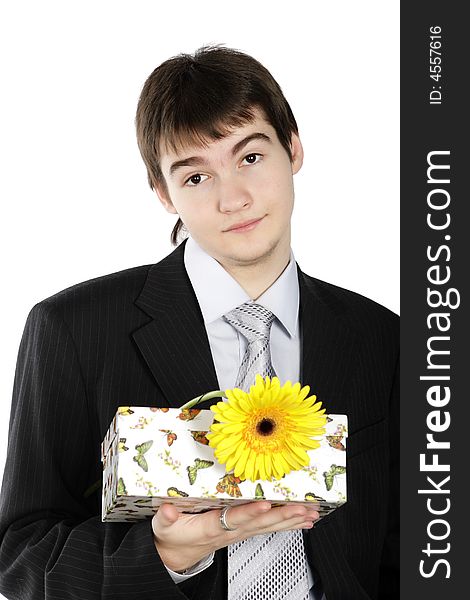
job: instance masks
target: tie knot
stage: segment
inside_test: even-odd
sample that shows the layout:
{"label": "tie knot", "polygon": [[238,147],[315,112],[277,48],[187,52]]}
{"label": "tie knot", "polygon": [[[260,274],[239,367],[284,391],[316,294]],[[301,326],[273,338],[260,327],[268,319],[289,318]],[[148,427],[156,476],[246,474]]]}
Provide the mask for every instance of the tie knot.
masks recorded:
{"label": "tie knot", "polygon": [[272,323],[275,317],[273,313],[261,305],[250,302],[246,302],[224,315],[225,320],[238,330],[250,343],[256,340],[264,338],[269,338],[269,334]]}

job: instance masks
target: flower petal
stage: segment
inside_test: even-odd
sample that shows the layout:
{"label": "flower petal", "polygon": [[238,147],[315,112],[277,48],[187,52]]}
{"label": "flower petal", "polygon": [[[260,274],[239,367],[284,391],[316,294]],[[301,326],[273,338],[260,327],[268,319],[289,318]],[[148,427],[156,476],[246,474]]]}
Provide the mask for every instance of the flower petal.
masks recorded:
{"label": "flower petal", "polygon": [[[214,422],[208,435],[209,445],[213,448],[216,458],[238,477],[250,480],[280,478],[294,469],[300,469],[311,461],[308,452],[321,444],[315,437],[324,435],[326,420],[325,410],[314,395],[308,397],[311,387],[288,381],[282,386],[278,377],[264,378],[257,374],[256,380],[249,393],[237,388],[226,390],[227,402],[221,401],[211,408],[214,413]],[[261,431],[259,425],[264,420],[271,421],[274,425],[271,432]]]}

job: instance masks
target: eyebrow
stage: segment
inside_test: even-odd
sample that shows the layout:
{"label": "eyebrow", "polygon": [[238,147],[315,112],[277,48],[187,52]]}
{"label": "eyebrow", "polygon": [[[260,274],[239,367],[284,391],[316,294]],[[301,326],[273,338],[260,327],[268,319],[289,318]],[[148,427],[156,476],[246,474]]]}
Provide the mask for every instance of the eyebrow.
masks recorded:
{"label": "eyebrow", "polygon": [[[173,162],[170,167],[169,172],[171,177],[180,167],[199,165],[207,165],[208,161],[202,156],[192,156]],[[233,157],[239,152],[250,142],[254,140],[261,140],[270,143],[272,142],[271,138],[266,134],[261,132],[256,132],[245,137],[234,145],[231,151]]]}

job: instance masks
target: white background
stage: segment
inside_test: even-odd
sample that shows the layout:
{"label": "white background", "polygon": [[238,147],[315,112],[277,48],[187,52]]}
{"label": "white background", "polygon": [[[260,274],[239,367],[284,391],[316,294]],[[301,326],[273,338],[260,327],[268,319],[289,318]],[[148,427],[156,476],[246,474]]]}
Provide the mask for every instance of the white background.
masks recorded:
{"label": "white background", "polygon": [[295,177],[296,203],[293,220],[293,250],[301,268],[311,275],[361,293],[399,313],[399,2],[385,1],[233,2],[229,4],[210,0],[162,2],[145,0],[17,1],[4,4],[0,12],[1,99],[0,124],[1,269],[2,273],[0,357],[0,473],[4,465],[9,411],[17,351],[27,314],[36,302],[79,281],[138,265],[156,262],[171,251],[169,237],[175,218],[165,212],[147,185],[146,174],[135,140],[134,117],[139,93],[146,78],[160,62],[181,52],[191,52],[205,43],[223,43],[253,55],[269,69],[280,84],[296,116],[305,150],[304,169]]}

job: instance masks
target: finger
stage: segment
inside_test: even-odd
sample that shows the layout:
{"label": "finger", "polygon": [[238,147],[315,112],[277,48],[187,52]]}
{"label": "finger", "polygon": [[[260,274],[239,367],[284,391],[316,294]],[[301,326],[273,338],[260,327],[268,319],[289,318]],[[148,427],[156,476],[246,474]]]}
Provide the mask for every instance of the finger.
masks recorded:
{"label": "finger", "polygon": [[260,527],[273,527],[277,528],[278,525],[295,523],[297,524],[304,521],[311,520],[316,520],[319,516],[318,512],[309,507],[301,505],[286,505],[274,508],[262,515],[258,516],[257,521]]}
{"label": "finger", "polygon": [[270,502],[264,501],[254,502],[236,506],[231,506],[229,510],[226,514],[226,520],[230,519],[231,526],[236,527],[244,523],[248,523],[254,519],[258,519],[262,515],[270,511],[271,510],[271,506]]}
{"label": "finger", "polygon": [[295,517],[304,515],[307,519],[317,519],[319,515],[317,511],[310,506],[300,505],[286,505],[279,507],[273,508],[271,517],[281,520],[287,520]]}
{"label": "finger", "polygon": [[282,531],[298,529],[309,529],[313,527],[317,519],[309,516],[298,516],[291,519],[286,520],[271,526],[270,531]]}
{"label": "finger", "polygon": [[[252,524],[258,520],[260,516],[271,510],[271,503],[264,501],[259,501],[236,506],[225,507],[221,510],[209,511],[206,515],[214,518],[213,522],[216,527],[212,530],[219,535],[221,531],[232,532],[230,531],[249,532],[253,530]],[[222,525],[224,520],[227,528]],[[225,515],[224,519],[221,518]]]}
{"label": "finger", "polygon": [[318,512],[307,506],[301,505],[288,505],[269,509],[269,502],[252,503],[230,508],[226,513],[225,520],[228,526],[235,530],[248,536],[265,533],[301,528],[309,528],[312,523],[319,518]]}

